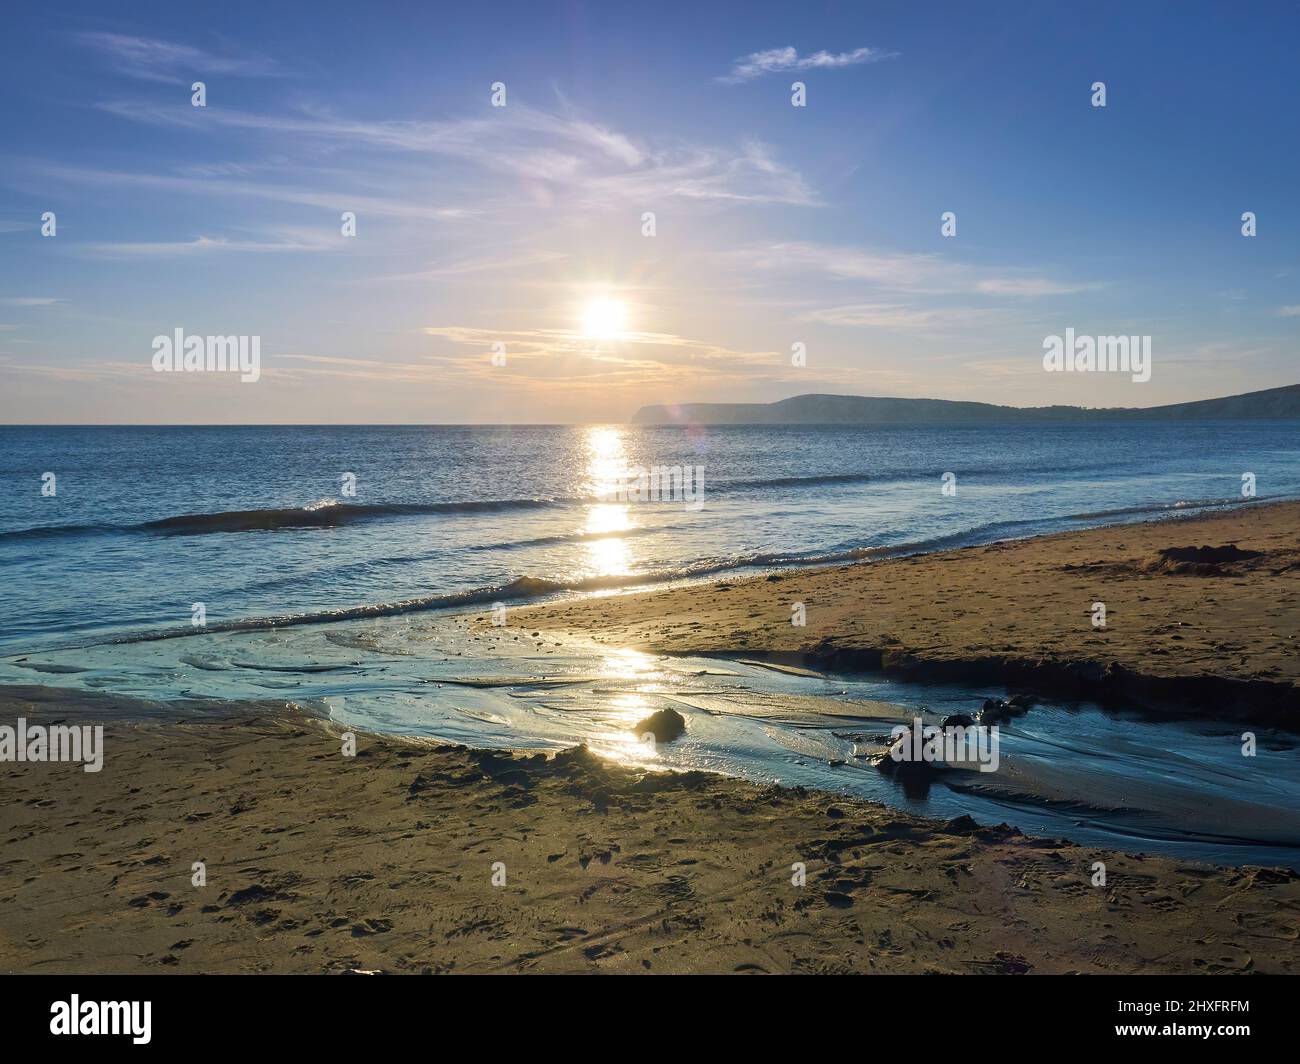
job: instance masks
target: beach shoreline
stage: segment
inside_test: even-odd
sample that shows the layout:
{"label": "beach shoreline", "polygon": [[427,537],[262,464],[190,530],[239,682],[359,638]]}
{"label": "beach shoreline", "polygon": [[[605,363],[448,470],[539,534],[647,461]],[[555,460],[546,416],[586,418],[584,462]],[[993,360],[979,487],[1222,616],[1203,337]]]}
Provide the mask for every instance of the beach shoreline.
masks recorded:
{"label": "beach shoreline", "polygon": [[[79,764],[7,763],[0,778],[0,970],[8,972],[556,972],[1199,973],[1294,972],[1300,878],[1290,869],[1230,868],[1039,838],[961,817],[941,823],[850,797],[697,772],[669,773],[616,764],[577,746],[557,754],[515,754],[354,730],[351,757],[343,725],[294,702],[146,702],[68,688],[0,686],[0,720],[104,725],[103,771],[86,773]],[[873,660],[888,671],[937,670],[968,676],[975,661],[1032,664],[1027,684],[1082,662],[1116,661],[1127,674],[1179,685],[1217,677],[1235,693],[1221,715],[1295,723],[1273,688],[1295,682],[1297,504],[1285,503],[1173,522],[1118,526],[861,565],[510,609],[511,627],[663,652],[838,664]],[[1216,562],[1159,553],[1195,543],[1249,552]],[[1112,604],[1107,630],[1084,627],[1098,595]],[[805,601],[807,626],[790,625],[789,601]],[[1185,711],[1209,713],[1215,699],[1197,698]]]}
{"label": "beach shoreline", "polygon": [[[579,632],[599,642],[659,653],[751,657],[833,671],[878,671],[914,680],[1003,684],[1039,693],[1137,705],[1153,711],[1230,719],[1300,730],[1300,523],[1300,502],[1286,501],[1169,520],[1119,524],[869,562],[730,579],[719,582],[514,607],[511,624],[543,630]],[[1201,547],[1230,549],[1222,561],[1198,561]],[[795,605],[802,605],[804,625],[791,623]],[[1104,627],[1094,624],[1098,604],[1105,606]]]}

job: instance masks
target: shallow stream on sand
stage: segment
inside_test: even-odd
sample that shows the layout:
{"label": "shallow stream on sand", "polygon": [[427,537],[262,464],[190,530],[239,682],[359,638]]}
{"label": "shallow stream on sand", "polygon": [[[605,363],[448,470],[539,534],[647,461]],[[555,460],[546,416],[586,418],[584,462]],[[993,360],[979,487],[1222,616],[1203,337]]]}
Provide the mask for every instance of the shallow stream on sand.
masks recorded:
{"label": "shallow stream on sand", "polygon": [[[975,714],[986,697],[1005,698],[1006,689],[903,683],[874,676],[822,675],[733,659],[658,656],[512,627],[469,630],[463,619],[396,619],[225,633],[17,655],[0,662],[0,683],[47,684],[153,699],[280,699],[328,706],[332,718],[358,728],[432,737],[480,748],[557,749],[584,742],[602,756],[642,768],[714,771],[756,781],[839,792],[944,820],[967,813],[983,824],[1007,822],[1030,834],[1068,838],[1079,843],[1228,864],[1300,865],[1300,764],[1295,736],[1257,728],[1257,755],[1242,756],[1242,725],[1201,721],[1154,721],[1138,713],[1105,711],[1094,705],[1045,701],[1001,728],[997,772],[949,771],[928,785],[901,784],[871,763],[893,726],[921,715],[931,724],[951,713]],[[645,745],[633,729],[640,720],[667,706],[683,714],[687,732],[672,743]]]}

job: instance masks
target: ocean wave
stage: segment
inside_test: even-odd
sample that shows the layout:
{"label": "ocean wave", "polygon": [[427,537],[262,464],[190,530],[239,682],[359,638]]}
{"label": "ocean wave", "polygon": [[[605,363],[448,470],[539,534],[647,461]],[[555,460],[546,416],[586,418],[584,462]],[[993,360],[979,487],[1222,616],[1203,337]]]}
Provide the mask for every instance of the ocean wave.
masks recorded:
{"label": "ocean wave", "polygon": [[327,499],[302,507],[284,507],[178,515],[130,525],[76,525],[44,526],[0,532],[0,539],[40,538],[65,535],[91,535],[99,533],[147,533],[181,535],[341,526],[362,521],[407,516],[488,513],[547,508],[562,504],[562,500],[522,498],[431,503],[402,503],[356,504]]}
{"label": "ocean wave", "polygon": [[892,481],[897,480],[920,479],[910,474],[850,473],[846,474],[826,474],[745,479],[726,481],[710,486],[725,491],[749,488],[779,488]]}
{"label": "ocean wave", "polygon": [[261,509],[175,516],[145,523],[136,527],[142,530],[178,534],[270,530],[284,528],[329,527],[361,521],[391,517],[445,514],[498,512],[512,510],[548,508],[554,501],[542,499],[509,499],[432,503],[353,504],[327,500],[306,507]]}
{"label": "ocean wave", "polygon": [[388,603],[367,604],[306,612],[211,622],[201,627],[176,628],[127,634],[106,641],[113,644],[128,644],[204,635],[210,633],[254,631],[314,624],[324,624],[401,615],[501,601],[534,598],[567,590],[588,590],[580,580],[572,586],[562,581],[524,576],[505,584],[421,597]]}
{"label": "ocean wave", "polygon": [[[67,524],[0,531],[0,541],[95,535],[103,533],[142,533],[168,535],[187,535],[338,527],[354,523],[399,517],[497,513],[599,503],[599,497],[559,497],[474,500],[428,503],[391,503],[361,504],[325,499],[311,505],[177,515],[135,524]],[[710,489],[724,495],[747,489],[814,487],[820,485],[893,482],[918,479],[920,474],[859,474],[855,473],[721,482]],[[1223,498],[1178,501],[1174,503],[1133,506],[1064,516],[1061,520],[1087,520],[1254,502],[1263,500]],[[483,550],[559,544],[578,538],[599,538],[619,533],[570,533],[481,546]]]}
{"label": "ocean wave", "polygon": [[543,536],[520,540],[507,540],[470,545],[463,549],[474,552],[513,550],[531,547],[560,545],[607,540],[618,540],[648,535],[658,535],[679,529],[677,525],[647,525],[597,531],[577,531]]}
{"label": "ocean wave", "polygon": [[[930,481],[938,477],[943,467],[932,465],[923,467],[827,474],[798,475],[709,481],[708,490],[726,493],[742,489],[776,489],[859,484],[895,484],[916,481]],[[1058,463],[993,464],[967,469],[960,473],[964,480],[971,480],[1007,476],[1023,477],[1051,474],[1074,475],[1089,467],[1082,465],[1062,465]]]}
{"label": "ocean wave", "polygon": [[1002,538],[1018,538],[1018,534],[1057,531],[1067,522],[1162,512],[1172,514],[1213,506],[1232,506],[1260,500],[1247,499],[1183,500],[1182,501],[1093,512],[991,522],[941,536],[892,544],[854,545],[801,553],[767,552],[718,558],[701,558],[682,565],[635,573],[565,579],[524,575],[506,583],[396,601],[213,622],[203,626],[139,632],[108,639],[109,643],[136,643],[224,632],[254,631],[315,624],[327,624],[468,607],[497,602],[515,602],[568,593],[586,593],[653,586],[682,581],[699,580],[745,570],[768,570],[854,563],[986,544]]}
{"label": "ocean wave", "polygon": [[[636,527],[595,532],[582,531],[518,540],[503,540],[452,547],[442,547],[417,553],[388,555],[363,559],[359,561],[331,566],[330,571],[335,579],[371,574],[390,569],[443,560],[459,552],[473,553],[522,550],[530,548],[595,542],[658,534],[675,530],[675,525]],[[291,572],[271,578],[256,580],[233,590],[238,593],[251,594],[301,586],[310,575],[299,572]]]}
{"label": "ocean wave", "polygon": [[202,627],[187,627],[134,633],[112,638],[109,643],[139,643],[207,634],[265,630],[315,624],[328,624],[462,608],[498,602],[518,602],[566,593],[586,593],[652,586],[673,582],[702,579],[740,570],[821,565],[939,548],[943,542],[936,540],[921,544],[906,544],[890,547],[865,547],[846,551],[806,556],[768,553],[736,557],[700,559],[684,565],[637,573],[562,579],[524,575],[502,584],[397,601],[212,622]]}
{"label": "ocean wave", "polygon": [[1265,501],[1277,501],[1273,499],[1231,497],[1226,498],[1191,500],[1181,500],[1173,503],[1153,504],[1146,504],[1067,515],[1063,520],[1093,520],[1101,518],[1146,514],[1164,513],[1224,506],[1244,506],[1248,504]]}
{"label": "ocean wave", "polygon": [[[595,505],[611,501],[598,495],[578,495],[543,498],[518,498],[430,502],[350,503],[329,497],[308,505],[174,515],[134,524],[74,524],[30,527],[0,532],[0,541],[116,534],[186,535],[323,528],[401,517],[491,513]],[[934,477],[934,469],[863,473],[826,474],[712,481],[708,483],[708,492],[724,496],[753,492],[792,490],[839,485],[902,483]],[[566,537],[558,536],[520,542],[529,546],[564,542]],[[993,475],[1001,471],[985,468],[967,476]],[[1037,472],[1032,468],[1007,471]]]}

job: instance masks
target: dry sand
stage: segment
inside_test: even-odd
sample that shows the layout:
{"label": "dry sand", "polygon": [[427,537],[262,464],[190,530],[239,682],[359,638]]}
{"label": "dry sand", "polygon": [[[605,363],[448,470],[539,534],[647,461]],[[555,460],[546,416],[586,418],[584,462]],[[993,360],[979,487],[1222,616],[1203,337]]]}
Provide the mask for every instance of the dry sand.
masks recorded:
{"label": "dry sand", "polygon": [[[1300,969],[1300,883],[1292,872],[1220,869],[1026,838],[1009,829],[922,821],[863,802],[712,777],[648,774],[605,764],[583,751],[527,758],[361,735],[356,758],[342,757],[338,727],[286,704],[164,707],[43,688],[0,687],[0,721],[105,723],[105,768],[90,774],[71,764],[3,764],[0,783],[0,970],[8,972],[913,972],[1294,972]],[[1282,712],[1296,687],[1297,505],[1254,508],[1191,522],[1130,526],[849,568],[520,610],[511,623],[574,629],[612,643],[664,650],[793,653],[823,660],[841,651],[880,655],[888,667],[986,669],[990,661],[1023,662],[1025,674],[1060,683],[1073,664],[1120,663],[1128,676],[1227,682],[1240,712]],[[1158,558],[1165,547],[1235,542],[1263,555],[1193,574]],[[1088,619],[1093,600],[1107,602],[1110,627],[1094,632]],[[807,603],[807,629],[790,626],[790,601]],[[1091,885],[1096,860],[1106,862],[1107,886]],[[193,862],[206,862],[206,886],[192,885]],[[794,862],[806,863],[806,886],[792,884]],[[494,863],[504,864],[505,885],[492,885]]]}

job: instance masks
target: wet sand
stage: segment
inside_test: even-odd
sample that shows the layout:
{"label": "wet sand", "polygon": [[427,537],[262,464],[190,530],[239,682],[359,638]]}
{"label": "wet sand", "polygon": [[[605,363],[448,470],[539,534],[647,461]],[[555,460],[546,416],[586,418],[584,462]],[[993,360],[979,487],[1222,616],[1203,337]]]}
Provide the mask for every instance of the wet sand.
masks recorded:
{"label": "wet sand", "polygon": [[[1082,848],[961,821],[945,824],[899,815],[876,805],[711,776],[645,773],[613,766],[580,750],[531,758],[359,734],[356,757],[342,757],[338,726],[283,704],[191,706],[177,723],[175,708],[41,689],[3,688],[3,720],[98,719],[105,724],[106,761],[98,774],[71,764],[8,764],[0,781],[0,970],[7,972],[635,972],[954,973],[1295,972],[1300,965],[1300,884],[1294,874],[1255,869],[1224,870]],[[1091,885],[1096,860],[1106,862],[1107,886]],[[192,885],[194,861],[206,862],[206,886]],[[806,885],[792,885],[793,862],[806,864]],[[491,883],[497,862],[504,866],[504,885]]]}
{"label": "wet sand", "polygon": [[[1300,503],[1258,504],[1199,517],[1109,527],[869,563],[535,606],[512,611],[510,625],[556,632],[568,629],[606,644],[669,653],[758,655],[814,667],[880,669],[906,678],[1001,683],[1032,690],[1138,704],[1165,711],[1237,718],[1300,728]],[[1201,547],[1231,547],[1226,561],[1201,561]],[[791,624],[794,604],[803,603],[806,626]],[[1095,603],[1105,604],[1105,628],[1094,626]]]}

